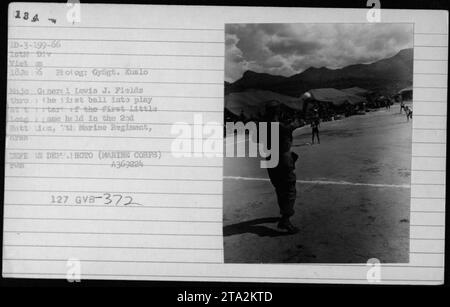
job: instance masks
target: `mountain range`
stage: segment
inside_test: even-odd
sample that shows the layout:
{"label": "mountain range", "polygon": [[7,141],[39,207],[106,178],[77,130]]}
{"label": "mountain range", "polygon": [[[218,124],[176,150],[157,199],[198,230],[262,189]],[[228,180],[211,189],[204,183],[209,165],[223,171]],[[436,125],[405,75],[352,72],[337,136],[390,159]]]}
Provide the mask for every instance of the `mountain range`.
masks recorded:
{"label": "mountain range", "polygon": [[332,88],[341,89],[353,87],[359,87],[377,92],[381,94],[391,94],[395,93],[401,89],[412,85],[413,75],[413,48],[400,50],[396,55],[368,64],[359,64],[351,65],[338,69],[330,69],[325,67],[317,68],[311,67],[298,74],[288,77],[263,73],[258,73],[250,70],[245,72],[241,78],[232,83],[225,82],[225,94],[245,91],[249,89],[256,89],[272,91],[278,93],[295,97],[298,97],[305,92],[311,89],[318,88]]}

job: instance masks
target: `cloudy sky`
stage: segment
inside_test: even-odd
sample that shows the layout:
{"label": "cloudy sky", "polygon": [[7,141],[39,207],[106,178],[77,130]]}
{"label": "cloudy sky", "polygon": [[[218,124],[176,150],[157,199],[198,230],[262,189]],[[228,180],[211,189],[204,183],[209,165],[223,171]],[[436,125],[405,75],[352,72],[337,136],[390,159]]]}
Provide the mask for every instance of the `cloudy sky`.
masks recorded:
{"label": "cloudy sky", "polygon": [[246,70],[250,70],[278,75],[289,76],[301,72],[310,67],[317,67],[340,68],[351,64],[368,63],[393,55],[402,49],[412,47],[413,29],[412,24],[228,24],[226,28],[226,49],[225,80],[231,82],[239,79]]}

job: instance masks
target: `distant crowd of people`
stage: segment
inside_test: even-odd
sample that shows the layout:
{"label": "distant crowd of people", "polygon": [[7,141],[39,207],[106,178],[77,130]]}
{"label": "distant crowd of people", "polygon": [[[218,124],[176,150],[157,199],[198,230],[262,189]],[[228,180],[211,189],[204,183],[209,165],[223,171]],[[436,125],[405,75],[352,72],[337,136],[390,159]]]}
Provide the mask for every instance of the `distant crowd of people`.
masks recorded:
{"label": "distant crowd of people", "polygon": [[[311,143],[314,144],[316,140],[319,145],[320,143],[319,129],[321,121],[329,121],[337,119],[343,116],[350,116],[356,114],[363,114],[372,109],[384,108],[389,111],[394,103],[400,103],[400,114],[404,113],[408,122],[412,117],[412,108],[406,105],[401,95],[382,95],[375,98],[371,97],[365,102],[355,105],[349,103],[345,103],[338,107],[334,106],[329,103],[321,103],[316,101],[312,101],[307,104],[304,110],[294,110],[278,102],[278,114],[280,122],[290,122],[297,121],[300,127],[310,124],[312,136]],[[266,110],[260,110],[253,117],[246,115],[243,108],[238,116],[226,111],[225,114],[225,122],[233,121],[236,122],[240,121],[246,123],[250,121],[258,122],[265,121],[267,117]]]}

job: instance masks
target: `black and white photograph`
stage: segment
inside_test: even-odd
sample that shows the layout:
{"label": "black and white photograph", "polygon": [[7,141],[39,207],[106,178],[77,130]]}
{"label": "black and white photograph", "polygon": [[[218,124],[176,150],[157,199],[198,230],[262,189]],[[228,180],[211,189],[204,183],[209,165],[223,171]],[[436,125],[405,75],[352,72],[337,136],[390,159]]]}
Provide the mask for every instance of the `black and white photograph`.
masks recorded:
{"label": "black and white photograph", "polygon": [[[311,24],[297,23],[281,24],[266,23],[262,24],[226,24],[225,29],[225,75],[224,122],[233,124],[244,123],[245,130],[224,129],[225,146],[245,146],[247,153],[251,146],[262,142],[260,123],[277,123],[278,135],[267,142],[268,148],[277,142],[278,162],[274,167],[263,168],[261,161],[270,159],[259,154],[255,156],[225,156],[223,170],[223,234],[225,263],[366,263],[371,259],[384,263],[409,263],[411,175],[411,153],[413,110],[413,24],[407,23],[323,23]],[[256,135],[250,127],[258,127]]]}

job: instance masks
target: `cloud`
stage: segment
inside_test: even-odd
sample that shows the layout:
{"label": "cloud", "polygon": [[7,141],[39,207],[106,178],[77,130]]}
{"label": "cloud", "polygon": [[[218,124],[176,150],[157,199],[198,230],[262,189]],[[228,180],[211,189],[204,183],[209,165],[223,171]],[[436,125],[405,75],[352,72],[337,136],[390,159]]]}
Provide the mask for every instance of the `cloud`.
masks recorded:
{"label": "cloud", "polygon": [[286,55],[284,56],[303,54],[309,54],[320,48],[320,43],[312,41],[303,41],[299,39],[293,38],[283,38],[275,36],[276,37],[269,41],[267,46],[269,50],[275,54]]}
{"label": "cloud", "polygon": [[235,46],[239,39],[235,35],[231,34],[226,34],[225,41],[226,50],[225,51],[225,63],[226,61],[225,70],[226,80],[230,81],[235,80],[241,77],[243,73],[249,68],[243,56],[243,52]]}
{"label": "cloud", "polygon": [[413,27],[409,24],[228,24],[226,28],[226,49],[225,56],[226,60],[225,77],[227,81],[234,81],[240,78],[246,70],[289,76],[301,72],[310,67],[317,67],[340,68],[351,64],[368,63],[387,57],[392,56],[402,49],[412,47]]}

